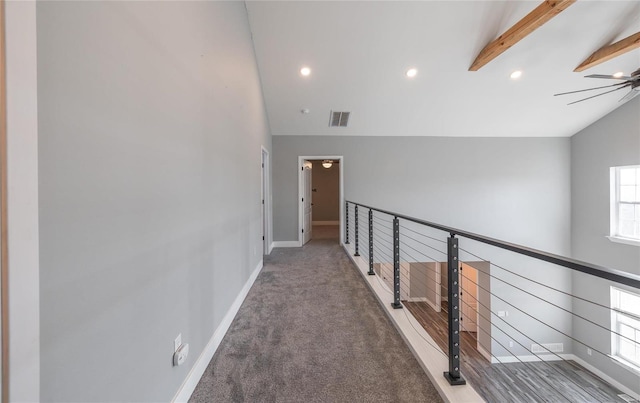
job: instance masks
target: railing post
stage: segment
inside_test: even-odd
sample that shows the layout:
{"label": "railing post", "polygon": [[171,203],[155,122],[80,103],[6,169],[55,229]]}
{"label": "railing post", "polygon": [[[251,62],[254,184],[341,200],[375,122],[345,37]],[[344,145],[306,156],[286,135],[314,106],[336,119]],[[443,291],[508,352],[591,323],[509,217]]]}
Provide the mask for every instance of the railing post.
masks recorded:
{"label": "railing post", "polygon": [[349,202],[345,202],[345,244],[349,244]]}
{"label": "railing post", "polygon": [[404,308],[400,302],[400,264],[399,237],[399,219],[396,217],[394,217],[393,224],[393,261],[394,267],[394,301],[391,306],[395,309],[399,309]]}
{"label": "railing post", "polygon": [[369,209],[368,216],[369,241],[369,268],[368,275],[375,275],[375,273],[373,269],[373,237],[373,213],[372,209]]}
{"label": "railing post", "polygon": [[464,385],[466,382],[460,373],[460,338],[459,283],[459,261],[458,240],[452,232],[447,241],[448,249],[448,330],[449,352],[449,372],[444,372],[444,376],[451,385]]}
{"label": "railing post", "polygon": [[356,203],[354,210],[354,218],[355,226],[354,230],[355,234],[355,251],[354,256],[358,257],[359,255],[360,257],[359,250],[359,221],[358,206]]}

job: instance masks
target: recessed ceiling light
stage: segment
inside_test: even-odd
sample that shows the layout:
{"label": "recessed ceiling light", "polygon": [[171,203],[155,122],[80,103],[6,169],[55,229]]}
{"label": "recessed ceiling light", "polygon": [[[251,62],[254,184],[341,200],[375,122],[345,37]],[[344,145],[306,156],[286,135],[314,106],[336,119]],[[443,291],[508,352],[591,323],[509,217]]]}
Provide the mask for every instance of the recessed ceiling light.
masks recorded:
{"label": "recessed ceiling light", "polygon": [[510,74],[510,78],[515,80],[516,79],[520,78],[522,75],[522,71],[518,70],[515,71]]}
{"label": "recessed ceiling light", "polygon": [[624,72],[618,72],[614,74],[613,73],[613,77],[618,78],[622,77],[624,74]]}
{"label": "recessed ceiling light", "polygon": [[311,69],[308,67],[303,67],[302,69],[301,67],[300,74],[303,76],[309,76],[311,72]]}
{"label": "recessed ceiling light", "polygon": [[406,75],[407,77],[412,78],[416,76],[417,74],[417,69],[413,68],[412,68],[408,70],[407,69]]}

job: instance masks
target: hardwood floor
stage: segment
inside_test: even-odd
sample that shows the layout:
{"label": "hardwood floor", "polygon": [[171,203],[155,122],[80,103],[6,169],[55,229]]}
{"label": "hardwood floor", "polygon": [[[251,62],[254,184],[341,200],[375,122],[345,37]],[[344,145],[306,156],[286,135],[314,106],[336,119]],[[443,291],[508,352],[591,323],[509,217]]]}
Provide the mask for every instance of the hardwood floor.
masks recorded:
{"label": "hardwood floor", "polygon": [[[622,393],[574,362],[564,361],[498,364],[492,364],[476,350],[476,333],[461,332],[461,371],[463,376],[487,402],[625,402],[617,395]],[[447,327],[447,315],[445,310],[438,313],[425,302],[411,302],[403,301],[403,304],[446,353],[448,348]]]}

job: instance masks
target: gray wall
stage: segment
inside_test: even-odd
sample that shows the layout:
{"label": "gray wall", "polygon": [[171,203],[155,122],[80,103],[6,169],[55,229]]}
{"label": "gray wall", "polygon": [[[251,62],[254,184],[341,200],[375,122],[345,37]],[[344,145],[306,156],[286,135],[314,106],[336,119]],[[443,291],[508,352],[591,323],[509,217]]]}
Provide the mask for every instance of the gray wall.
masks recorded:
{"label": "gray wall", "polygon": [[640,96],[629,102],[575,135],[571,139],[571,154],[572,200],[571,204],[572,224],[571,238],[574,257],[608,267],[640,274],[640,247],[611,242],[604,236],[609,235],[610,225],[610,167],[640,164]]}
{"label": "gray wall", "polygon": [[312,188],[316,190],[312,193],[313,211],[313,221],[337,221],[340,219],[339,200],[339,176],[340,164],[333,164],[329,169],[322,167],[322,160],[313,160],[312,179]]}
{"label": "gray wall", "polygon": [[[173,397],[230,306],[262,258],[260,186],[261,145],[271,146],[244,2],[38,2],[37,11],[39,124],[41,284],[41,397],[43,401],[168,401]],[[173,340],[180,332],[191,348],[185,366],[172,367]]]}
{"label": "gray wall", "polygon": [[[640,164],[640,96],[629,102],[575,135],[571,138],[572,210],[572,249],[574,258],[591,262],[615,269],[640,274],[640,247],[611,242],[604,236],[609,235],[610,215],[610,185],[609,168],[614,166],[633,165]],[[587,347],[575,342],[574,351],[579,357],[596,366],[610,376],[618,380],[640,394],[640,383],[637,375],[611,361],[608,357],[595,351],[590,357],[586,352]],[[606,306],[610,306],[610,286],[615,284],[595,279],[582,274],[573,274],[573,288],[576,295],[591,299]],[[611,353],[611,339],[608,331],[575,317],[573,321],[574,331],[578,339],[606,354]],[[574,312],[597,323],[606,329],[612,324],[609,310],[578,301],[574,301]]]}
{"label": "gray wall", "polygon": [[410,278],[409,282],[410,288],[409,294],[410,298],[425,298],[433,305],[437,305],[438,293],[437,295],[436,283],[439,279],[436,278],[436,262],[415,262],[409,264],[409,272]]}
{"label": "gray wall", "polygon": [[[409,215],[566,256],[570,256],[570,140],[566,138],[495,138],[275,136],[273,140],[274,210],[274,239],[278,241],[297,240],[297,156],[302,155],[344,155],[343,173],[346,199]],[[541,262],[463,239],[461,245],[485,259],[553,286],[566,292],[571,292],[571,273]],[[517,291],[513,288],[495,280],[490,286],[492,291],[567,334],[571,333],[571,318],[568,313]],[[572,350],[571,340],[556,331],[541,325],[502,301],[492,297],[487,303],[494,310],[508,310],[510,316],[505,320],[516,328],[528,329],[528,335],[540,343],[564,343],[566,354]],[[510,352],[493,342],[490,351],[500,357],[513,354],[528,355],[531,341],[499,320],[490,332],[506,346],[510,338],[516,342]],[[563,295],[534,287],[535,292],[567,310],[571,310],[571,300]],[[516,285],[532,287],[531,283],[492,267],[490,272]],[[461,260],[474,261],[478,258],[461,254]],[[488,341],[483,339],[483,346],[488,347]],[[509,335],[498,330],[503,328]]]}
{"label": "gray wall", "polygon": [[298,192],[297,159],[298,155],[344,155],[345,199],[404,213],[537,248],[566,255],[570,253],[569,188],[569,138],[453,138],[431,137],[363,137],[273,136],[274,241],[293,241],[297,239],[297,196]]}

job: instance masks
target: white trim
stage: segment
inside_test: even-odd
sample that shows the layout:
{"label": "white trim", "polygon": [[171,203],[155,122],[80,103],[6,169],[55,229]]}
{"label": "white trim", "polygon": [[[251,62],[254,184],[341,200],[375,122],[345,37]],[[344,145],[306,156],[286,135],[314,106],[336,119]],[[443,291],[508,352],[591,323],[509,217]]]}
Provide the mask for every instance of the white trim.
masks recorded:
{"label": "white trim", "polygon": [[606,237],[613,242],[635,246],[640,246],[640,239],[624,237],[619,235],[619,208],[621,203],[620,200],[620,170],[626,168],[632,168],[636,169],[640,167],[640,165],[630,165],[626,166],[618,166],[610,168],[610,235]]}
{"label": "white trim", "polygon": [[368,261],[364,257],[353,257],[353,244],[343,244],[344,249],[354,264],[386,313],[423,369],[434,385],[445,402],[462,402],[467,403],[484,402],[480,395],[468,384],[456,386],[450,385],[442,374],[448,367],[448,360],[436,343],[407,309],[393,309],[391,303],[393,299],[392,294],[384,282],[377,276],[368,276]]}
{"label": "white trim", "polygon": [[300,245],[299,241],[274,241],[271,246],[271,249],[281,247],[279,248],[290,247],[300,247]]}
{"label": "white trim", "polygon": [[477,350],[487,361],[492,362],[492,358],[490,353],[485,350],[478,342],[477,344]]}
{"label": "white trim", "polygon": [[226,333],[263,266],[263,261],[261,260],[256,267],[217,328],[214,332],[213,335],[180,387],[178,391],[171,402],[187,402],[191,396]]}
{"label": "white trim", "polygon": [[312,221],[312,225],[322,226],[335,225],[339,225],[340,223],[339,219],[335,221]]}
{"label": "white trim", "polygon": [[[623,308],[620,303],[622,294],[626,294],[635,297],[640,297],[640,295],[635,292],[637,290],[630,290],[619,288],[614,286],[610,286],[611,312],[611,355],[608,355],[615,363],[628,370],[636,374],[640,374],[640,368],[638,368],[637,364],[619,355],[619,340],[621,331],[619,327],[619,324],[623,318],[620,317],[622,316],[637,322],[637,316],[627,308]],[[633,325],[627,324],[629,326]]]}
{"label": "white trim", "polygon": [[571,359],[583,367],[604,380],[606,382],[618,389],[624,393],[629,395],[633,397],[637,400],[640,400],[640,394],[632,390],[597,368],[579,357],[571,354]]}
{"label": "white trim", "polygon": [[425,302],[429,303],[433,308],[434,305],[427,299],[429,298],[423,297],[409,297],[407,300],[407,301],[412,302]]}
{"label": "white trim", "polygon": [[612,236],[617,233],[618,204],[617,202],[618,198],[617,179],[617,171],[616,167],[611,167],[610,170],[610,235]]}
{"label": "white trim", "polygon": [[272,227],[273,229],[272,214],[272,199],[270,167],[271,164],[269,151],[263,146],[261,146],[261,164],[264,164],[264,167],[261,167],[261,197],[264,201],[264,205],[261,210],[266,216],[262,216],[263,225],[265,230],[263,231],[264,240],[262,241],[263,249],[263,254],[268,255],[271,251]]}
{"label": "white trim", "polygon": [[326,155],[317,155],[315,156],[298,156],[298,163],[297,167],[298,175],[298,235],[297,233],[298,243],[296,246],[301,247],[303,244],[303,240],[302,233],[304,216],[303,205],[301,201],[304,195],[303,181],[302,168],[305,160],[322,160],[326,159],[339,160],[339,209],[340,213],[339,217],[340,231],[340,242],[344,242],[343,220],[344,214],[344,156]]}
{"label": "white trim", "polygon": [[535,355],[525,355],[513,356],[513,355],[498,357],[492,357],[491,363],[509,363],[528,362],[532,362],[570,360],[574,358],[573,354],[541,354],[537,356]]}
{"label": "white trim", "polygon": [[617,236],[605,236],[612,242],[618,243],[635,246],[640,246],[640,240],[638,240],[630,238],[625,238]]}

